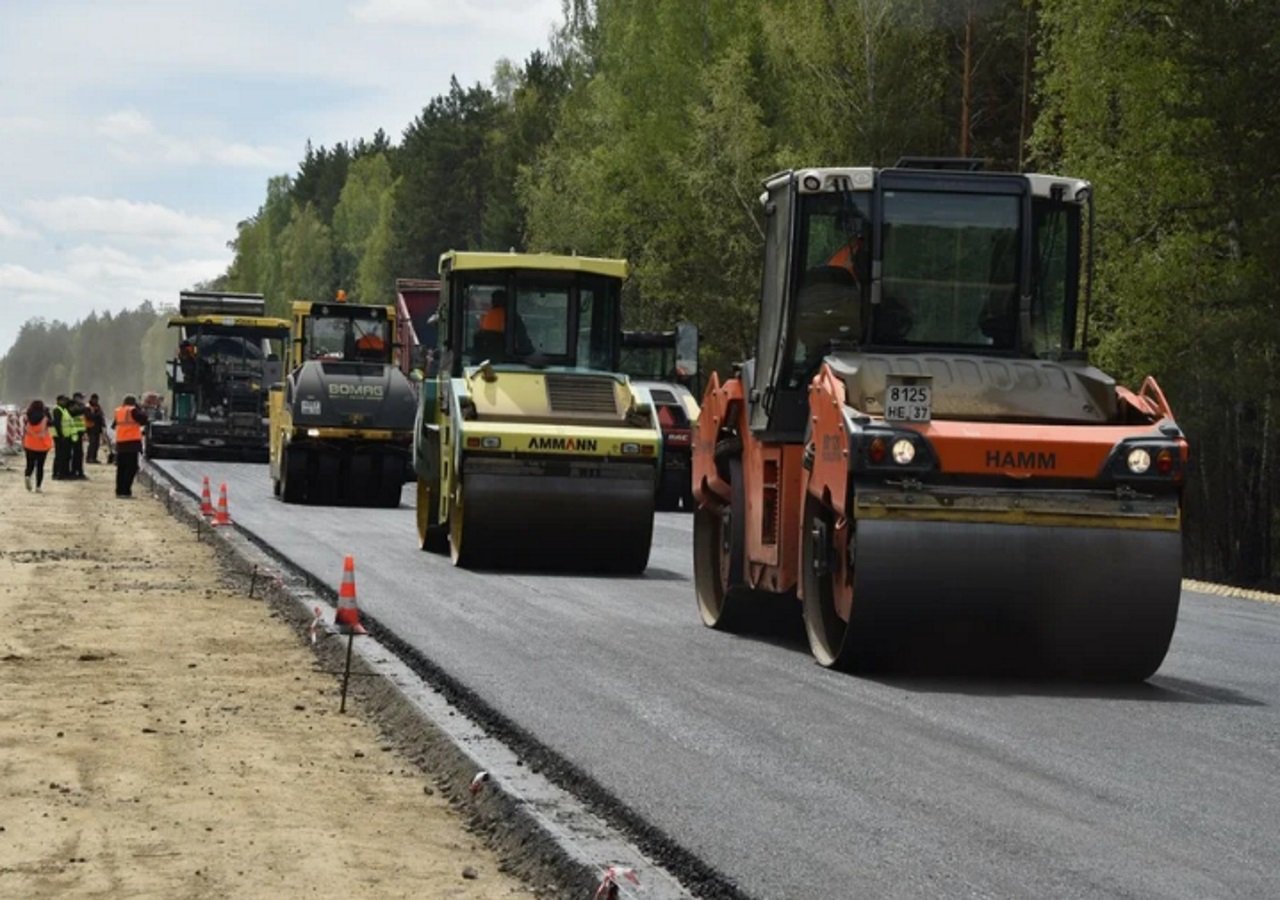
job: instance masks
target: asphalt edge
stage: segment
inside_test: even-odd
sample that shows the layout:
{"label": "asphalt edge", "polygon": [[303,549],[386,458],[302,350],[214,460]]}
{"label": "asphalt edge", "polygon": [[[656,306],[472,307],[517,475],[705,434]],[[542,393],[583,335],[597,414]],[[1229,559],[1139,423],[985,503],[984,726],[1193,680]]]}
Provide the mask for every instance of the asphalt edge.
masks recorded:
{"label": "asphalt edge", "polygon": [[1280,594],[1257,590],[1238,587],[1230,585],[1184,578],[1181,585],[1184,590],[1205,594],[1235,598],[1267,603],[1280,603]]}
{"label": "asphalt edge", "polygon": [[[356,641],[352,656],[352,677],[347,696],[359,715],[366,712],[400,753],[434,776],[437,787],[467,819],[469,829],[497,852],[504,870],[528,882],[541,897],[579,900],[595,896],[612,866],[618,871],[615,893],[600,896],[681,900],[695,896],[680,881],[584,805],[579,823],[566,823],[545,797],[548,793],[570,795],[531,767],[526,769],[518,753],[506,747],[507,759],[494,764],[493,745],[484,759],[469,748],[487,742],[502,745],[453,707],[452,699],[399,659],[395,650],[382,645],[376,622],[365,621],[373,636]],[[323,637],[312,643],[310,635],[318,607],[324,619],[332,621],[334,590],[267,549],[257,537],[236,527],[216,528],[200,513],[197,497],[173,476],[158,467],[144,463],[138,477],[173,518],[189,525],[228,562],[228,574],[249,582],[249,598],[264,601],[314,651],[324,669],[340,679],[345,660],[346,640]],[[621,849],[603,858],[579,846],[578,836],[597,837]],[[457,736],[458,726],[444,727],[436,718],[442,714],[474,729],[474,734]],[[625,877],[628,869],[636,874],[638,886]]]}

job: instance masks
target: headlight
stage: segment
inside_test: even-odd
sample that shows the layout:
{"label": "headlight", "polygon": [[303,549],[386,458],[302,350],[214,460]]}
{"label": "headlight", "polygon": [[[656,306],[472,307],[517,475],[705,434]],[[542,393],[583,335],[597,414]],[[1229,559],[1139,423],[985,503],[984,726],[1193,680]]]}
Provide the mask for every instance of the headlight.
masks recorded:
{"label": "headlight", "polygon": [[1131,450],[1128,454],[1126,459],[1127,467],[1130,473],[1135,474],[1142,474],[1148,471],[1151,465],[1151,457],[1149,452],[1145,448],[1138,447]]}
{"label": "headlight", "polygon": [[892,444],[892,453],[894,461],[899,465],[908,465],[914,460],[916,452],[914,444],[910,440],[904,439],[899,439]]}

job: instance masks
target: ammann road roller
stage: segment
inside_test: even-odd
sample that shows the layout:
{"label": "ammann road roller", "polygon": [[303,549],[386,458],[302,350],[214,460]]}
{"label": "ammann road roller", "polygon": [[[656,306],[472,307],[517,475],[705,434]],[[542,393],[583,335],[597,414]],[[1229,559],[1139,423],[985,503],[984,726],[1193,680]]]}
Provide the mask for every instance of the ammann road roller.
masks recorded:
{"label": "ammann road roller", "polygon": [[626,261],[558,255],[449,251],[440,258],[441,299],[437,351],[421,388],[414,434],[418,540],[423,549],[448,550],[459,566],[528,566],[636,573],[648,566],[662,435],[651,407],[619,371],[621,286],[628,273]]}
{"label": "ammann road roller", "polygon": [[1160,388],[1151,377],[1133,392],[1087,362],[1085,352],[1092,224],[1091,185],[1074,177],[986,172],[970,161],[916,159],[888,168],[810,168],[782,172],[767,179],[762,199],[767,231],[757,354],[725,381],[713,375],[705,392],[694,447],[696,592],[702,621],[713,628],[739,628],[775,595],[798,596],[812,653],[823,666],[857,669],[928,664],[929,654],[984,654],[980,668],[1016,659],[1034,671],[1088,678],[1143,680],[1160,666],[1172,637],[1180,598],[1182,499],[1189,447]]}

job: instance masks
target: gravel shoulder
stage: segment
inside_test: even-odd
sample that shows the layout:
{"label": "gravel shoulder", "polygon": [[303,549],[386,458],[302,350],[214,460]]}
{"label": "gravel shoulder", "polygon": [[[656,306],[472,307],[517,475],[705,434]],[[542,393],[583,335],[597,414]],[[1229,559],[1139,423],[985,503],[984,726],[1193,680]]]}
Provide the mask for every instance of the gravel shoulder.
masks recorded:
{"label": "gravel shoulder", "polygon": [[465,804],[451,805],[431,777],[356,713],[339,714],[339,684],[279,616],[224,574],[215,552],[139,489],[133,501],[114,498],[112,467],[89,467],[89,482],[46,482],[43,495],[25,491],[19,459],[6,456],[0,465],[0,677],[0,897],[379,897],[500,898],[535,895],[523,882],[504,873],[501,861],[469,825]]}

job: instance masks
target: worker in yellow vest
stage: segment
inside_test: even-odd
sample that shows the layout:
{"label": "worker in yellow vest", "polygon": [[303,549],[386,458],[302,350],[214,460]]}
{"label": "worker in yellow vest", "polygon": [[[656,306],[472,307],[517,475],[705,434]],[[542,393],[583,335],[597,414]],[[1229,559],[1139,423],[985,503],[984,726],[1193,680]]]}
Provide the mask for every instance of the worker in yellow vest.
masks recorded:
{"label": "worker in yellow vest", "polygon": [[116,479],[116,496],[122,498],[132,497],[131,488],[139,466],[139,458],[143,444],[143,430],[147,423],[147,416],[137,405],[136,396],[129,395],[124,398],[121,406],[116,409],[111,427],[115,433]]}
{"label": "worker in yellow vest", "polygon": [[44,464],[48,454],[54,445],[52,432],[48,413],[42,401],[37,399],[30,404],[24,417],[25,426],[23,440],[26,461],[24,481],[27,491],[41,492],[44,473]]}
{"label": "worker in yellow vest", "polygon": [[68,408],[70,401],[66,394],[59,394],[51,414],[54,443],[54,458],[52,476],[53,480],[64,480],[70,477],[69,467],[72,437],[76,432],[73,418]]}
{"label": "worker in yellow vest", "polygon": [[82,392],[75,392],[67,408],[71,415],[74,431],[70,448],[69,470],[68,474],[70,478],[84,480],[88,479],[84,472],[84,435],[87,429],[85,414],[87,410]]}

